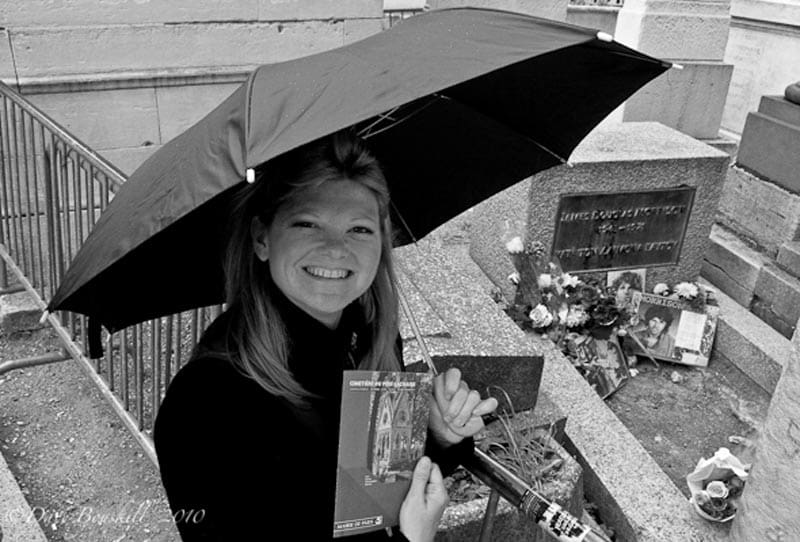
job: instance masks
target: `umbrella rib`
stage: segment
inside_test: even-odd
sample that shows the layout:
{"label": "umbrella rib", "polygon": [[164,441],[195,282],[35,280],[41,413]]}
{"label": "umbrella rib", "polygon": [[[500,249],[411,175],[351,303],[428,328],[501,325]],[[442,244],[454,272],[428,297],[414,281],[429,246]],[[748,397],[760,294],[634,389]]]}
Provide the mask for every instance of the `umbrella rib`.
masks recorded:
{"label": "umbrella rib", "polygon": [[[438,94],[433,94],[425,97],[429,99],[424,103],[404,116],[399,118],[393,118],[390,116],[405,106],[398,106],[385,113],[379,114],[377,119],[369,125],[357,132],[359,136],[366,139],[379,134],[411,118],[424,110],[436,101],[436,98],[442,99],[443,97]],[[385,120],[390,121],[386,125],[374,131],[369,131],[374,127],[378,125]]]}
{"label": "umbrella rib", "polygon": [[[503,125],[521,139],[524,139],[535,145],[558,160],[562,164],[568,164],[568,160],[564,158],[557,153],[525,134],[521,133],[515,129],[511,128],[507,124],[503,123]],[[437,94],[436,96],[443,100],[447,100],[460,105],[474,114],[490,118],[485,114],[462,102],[445,95],[441,95]]]}

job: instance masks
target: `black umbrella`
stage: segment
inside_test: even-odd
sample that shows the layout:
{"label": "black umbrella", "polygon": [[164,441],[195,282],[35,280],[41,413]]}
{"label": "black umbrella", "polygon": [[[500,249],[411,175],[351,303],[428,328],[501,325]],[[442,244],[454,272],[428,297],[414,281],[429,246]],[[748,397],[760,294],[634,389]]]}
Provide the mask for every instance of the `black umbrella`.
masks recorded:
{"label": "black umbrella", "polygon": [[602,37],[596,31],[514,13],[475,9],[452,9],[421,14],[383,32],[335,50],[258,68],[240,88],[207,116],[152,155],[119,190],[72,262],[48,308],[87,314],[113,331],[145,320],[224,301],[221,259],[229,197],[251,169],[293,148],[352,125],[367,139],[384,168],[404,242],[422,237],[437,226],[488,197],[538,171],[563,162],[591,129],[640,87],[671,66]]}

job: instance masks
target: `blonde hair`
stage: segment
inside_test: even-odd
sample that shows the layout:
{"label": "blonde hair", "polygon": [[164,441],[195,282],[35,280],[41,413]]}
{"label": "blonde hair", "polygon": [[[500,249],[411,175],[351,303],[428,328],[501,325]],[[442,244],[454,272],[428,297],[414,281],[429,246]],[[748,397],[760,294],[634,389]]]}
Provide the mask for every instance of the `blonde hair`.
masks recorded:
{"label": "blonde hair", "polygon": [[389,190],[381,168],[362,140],[349,131],[343,131],[305,145],[269,161],[257,169],[255,182],[244,186],[234,195],[229,236],[224,263],[226,302],[232,315],[228,331],[228,352],[234,364],[271,394],[284,398],[298,405],[304,405],[312,395],[295,380],[288,366],[289,346],[287,331],[274,300],[278,290],[269,274],[268,263],[262,262],[255,256],[250,226],[253,217],[257,217],[268,227],[279,208],[289,202],[301,191],[327,182],[354,181],[369,189],[376,197],[379,206],[382,250],[376,277],[366,292],[358,299],[370,336],[369,348],[363,358],[356,361],[360,369],[375,370],[399,370],[400,364],[395,349],[398,331],[397,292],[392,260],[392,231],[389,215]]}

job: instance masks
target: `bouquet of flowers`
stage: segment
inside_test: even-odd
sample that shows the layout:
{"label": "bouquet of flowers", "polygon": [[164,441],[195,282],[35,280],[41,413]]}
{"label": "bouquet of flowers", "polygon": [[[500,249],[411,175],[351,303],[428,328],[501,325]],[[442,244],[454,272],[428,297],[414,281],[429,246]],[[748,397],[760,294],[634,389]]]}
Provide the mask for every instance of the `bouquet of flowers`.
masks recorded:
{"label": "bouquet of flowers", "polygon": [[557,261],[552,261],[546,257],[543,245],[537,241],[524,248],[520,238],[516,237],[507,243],[506,247],[513,260],[518,271],[508,278],[518,286],[515,301],[510,309],[511,315],[524,329],[529,329],[548,335],[560,348],[565,348],[565,341],[569,333],[587,334],[607,340],[613,330],[627,324],[631,315],[618,307],[614,295],[604,285],[593,279],[582,279],[563,271]]}
{"label": "bouquet of flowers", "polygon": [[744,464],[726,448],[720,448],[710,459],[701,458],[693,472],[687,475],[686,479],[692,496],[690,500],[698,514],[705,519],[718,522],[725,522],[731,520],[736,512],[736,501],[741,495],[744,486],[749,474],[750,464]]}
{"label": "bouquet of flowers", "polygon": [[681,282],[672,287],[664,283],[659,283],[654,286],[653,293],[661,296],[685,301],[694,310],[702,313],[707,305],[716,305],[716,301],[714,297],[715,290],[697,282]]}

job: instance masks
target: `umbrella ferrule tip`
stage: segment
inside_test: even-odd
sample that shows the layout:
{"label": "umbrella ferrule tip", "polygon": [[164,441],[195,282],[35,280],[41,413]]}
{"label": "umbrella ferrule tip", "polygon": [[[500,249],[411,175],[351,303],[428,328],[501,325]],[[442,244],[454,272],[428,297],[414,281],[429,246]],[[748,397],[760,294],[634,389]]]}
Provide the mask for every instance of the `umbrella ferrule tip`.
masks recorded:
{"label": "umbrella ferrule tip", "polygon": [[598,40],[606,42],[612,42],[614,38],[611,34],[604,32],[598,32],[596,36]]}
{"label": "umbrella ferrule tip", "polygon": [[246,181],[251,184],[255,182],[255,170],[252,168],[248,168],[246,171]]}

